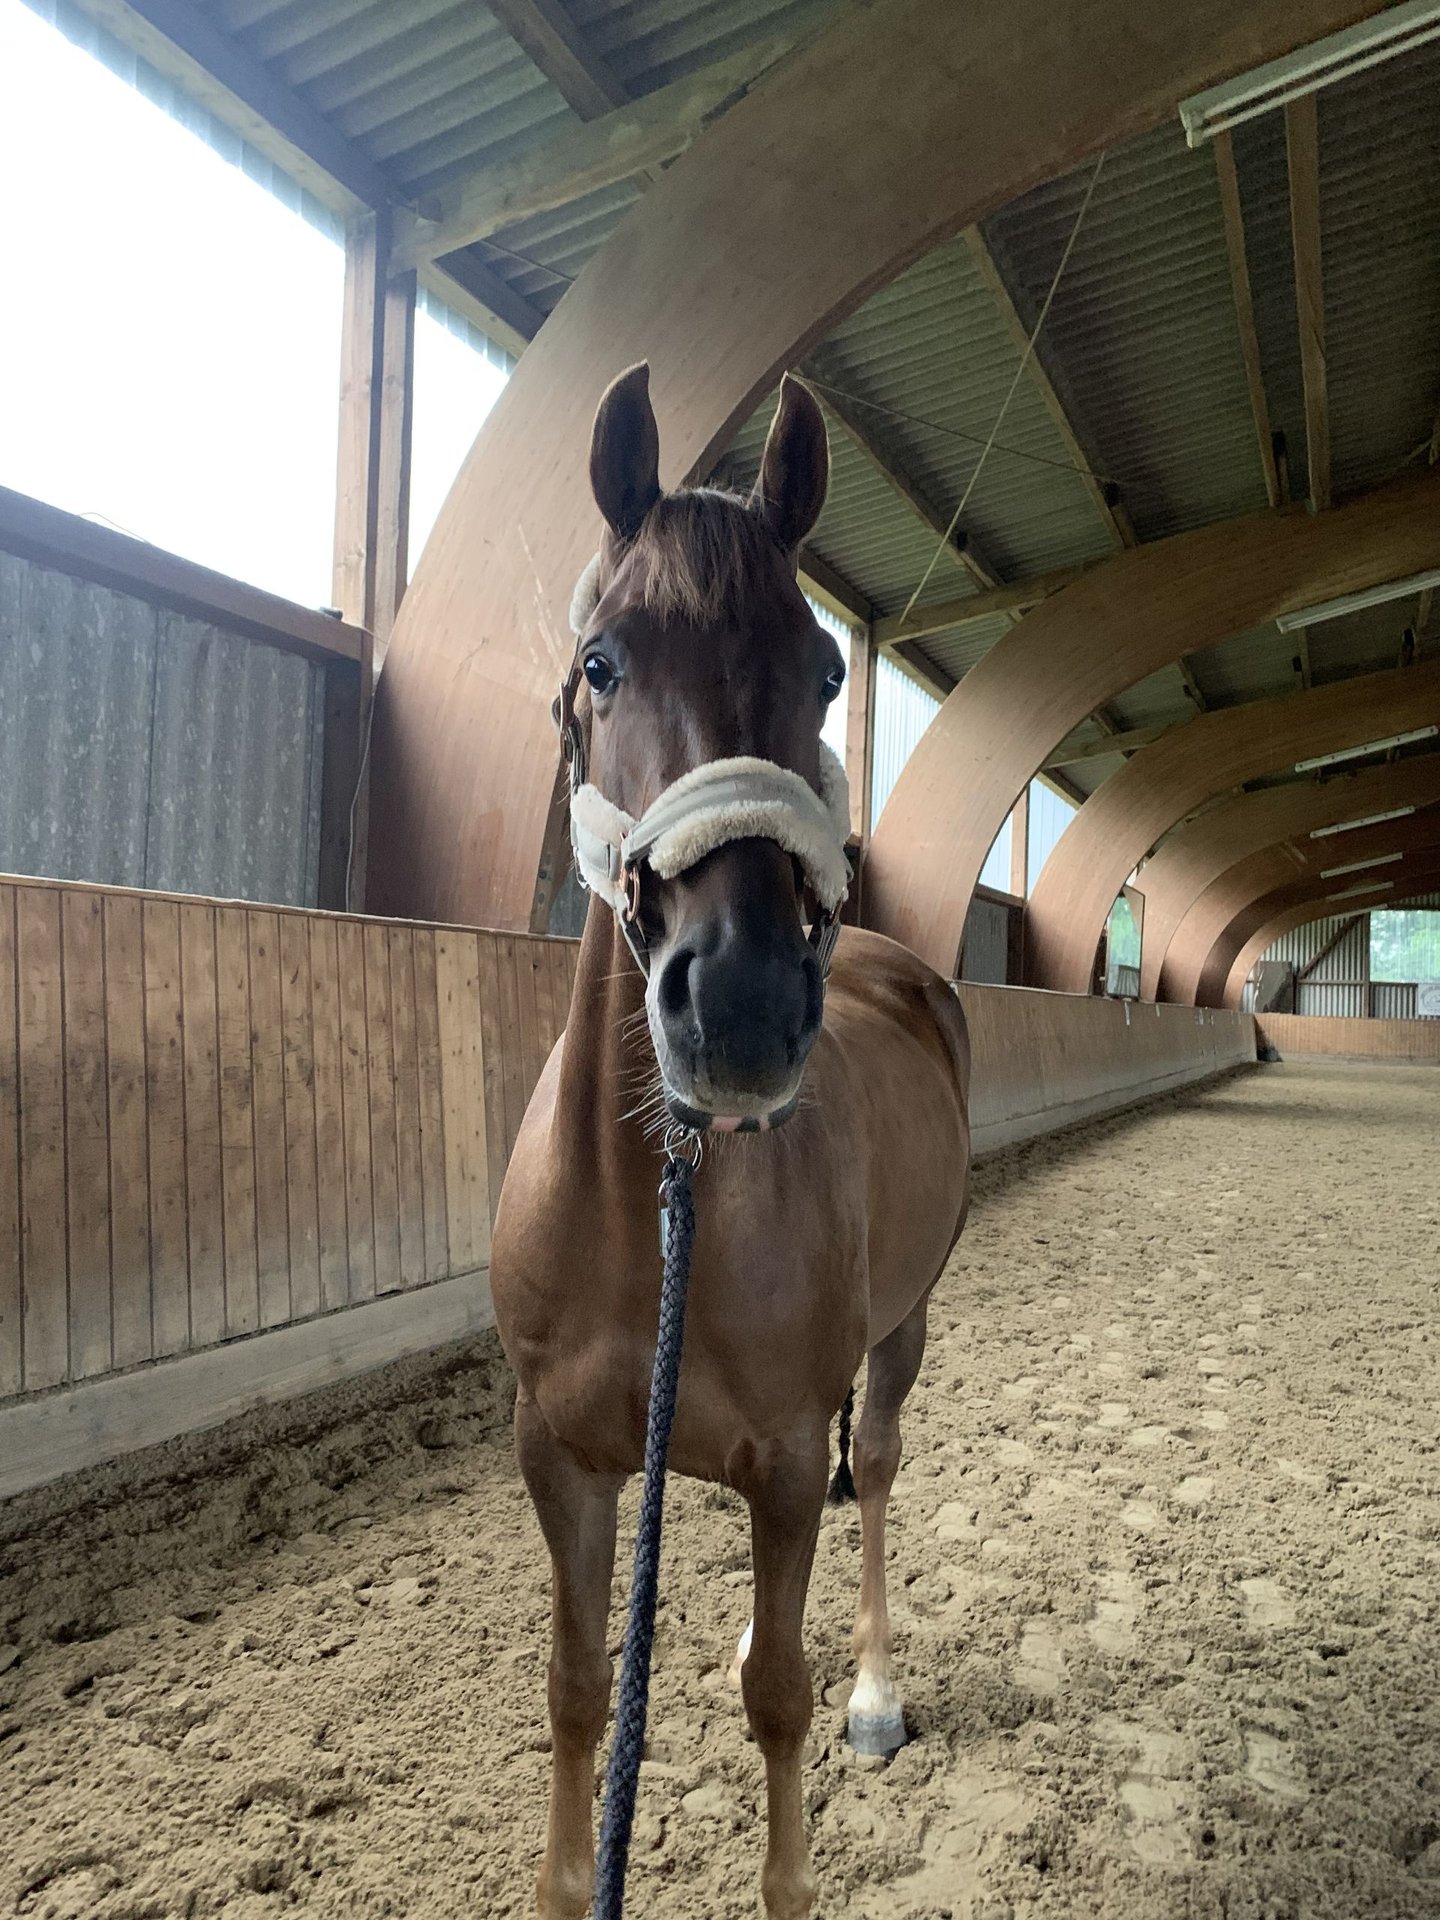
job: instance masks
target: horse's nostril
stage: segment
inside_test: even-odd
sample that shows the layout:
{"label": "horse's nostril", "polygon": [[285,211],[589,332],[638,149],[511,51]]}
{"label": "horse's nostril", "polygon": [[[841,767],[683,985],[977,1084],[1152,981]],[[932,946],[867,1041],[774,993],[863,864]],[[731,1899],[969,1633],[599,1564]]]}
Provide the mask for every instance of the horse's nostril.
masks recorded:
{"label": "horse's nostril", "polygon": [[660,976],[657,995],[661,1014],[669,1020],[679,1020],[689,1012],[691,1007],[690,971],[694,958],[694,953],[685,947],[669,957]]}

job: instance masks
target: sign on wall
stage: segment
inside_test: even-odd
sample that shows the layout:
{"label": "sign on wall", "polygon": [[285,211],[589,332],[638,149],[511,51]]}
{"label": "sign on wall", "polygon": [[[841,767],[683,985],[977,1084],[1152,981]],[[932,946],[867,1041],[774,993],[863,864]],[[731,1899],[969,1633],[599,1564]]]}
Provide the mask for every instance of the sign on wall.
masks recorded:
{"label": "sign on wall", "polygon": [[1440,980],[1420,981],[1417,985],[1417,1013],[1419,1017],[1440,1019]]}

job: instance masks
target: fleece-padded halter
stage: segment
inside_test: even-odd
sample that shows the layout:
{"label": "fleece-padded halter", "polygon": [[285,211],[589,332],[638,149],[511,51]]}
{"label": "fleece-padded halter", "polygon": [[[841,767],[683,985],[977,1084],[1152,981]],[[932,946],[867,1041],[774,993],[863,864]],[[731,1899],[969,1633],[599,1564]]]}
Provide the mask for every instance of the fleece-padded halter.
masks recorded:
{"label": "fleece-padded halter", "polygon": [[[800,864],[820,909],[810,937],[826,972],[838,934],[839,915],[852,877],[843,845],[849,829],[848,781],[843,764],[828,746],[820,742],[820,793],[798,773],[763,758],[740,756],[703,763],[668,785],[638,820],[612,803],[586,777],[585,743],[573,705],[582,669],[577,656],[555,708],[570,773],[571,846],[582,883],[612,906],[641,969],[648,972],[648,953],[636,921],[639,867],[647,864],[660,879],[672,879],[724,844],[740,839],[765,838],[776,842]],[[578,639],[598,600],[598,555],[583,572],[572,599],[570,624]]]}

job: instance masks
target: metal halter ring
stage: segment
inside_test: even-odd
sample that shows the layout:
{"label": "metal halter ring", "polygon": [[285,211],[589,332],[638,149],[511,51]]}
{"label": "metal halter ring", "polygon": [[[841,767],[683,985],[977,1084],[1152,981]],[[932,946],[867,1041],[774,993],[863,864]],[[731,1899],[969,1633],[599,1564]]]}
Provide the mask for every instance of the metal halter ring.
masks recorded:
{"label": "metal halter ring", "polygon": [[679,1122],[672,1122],[667,1128],[663,1138],[663,1152],[668,1160],[687,1160],[693,1171],[698,1169],[704,1155],[704,1135],[694,1128]]}

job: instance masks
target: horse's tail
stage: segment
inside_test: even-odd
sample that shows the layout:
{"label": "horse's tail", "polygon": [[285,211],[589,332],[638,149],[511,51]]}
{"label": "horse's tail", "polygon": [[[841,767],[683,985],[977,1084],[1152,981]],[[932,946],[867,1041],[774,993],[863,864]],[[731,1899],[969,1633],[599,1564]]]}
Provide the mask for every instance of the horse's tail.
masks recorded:
{"label": "horse's tail", "polygon": [[837,1506],[853,1502],[858,1499],[850,1462],[852,1420],[854,1405],[854,1388],[852,1383],[840,1410],[838,1433],[839,1460],[827,1494],[827,1504]]}

